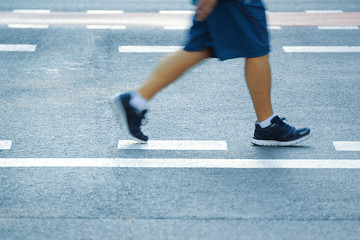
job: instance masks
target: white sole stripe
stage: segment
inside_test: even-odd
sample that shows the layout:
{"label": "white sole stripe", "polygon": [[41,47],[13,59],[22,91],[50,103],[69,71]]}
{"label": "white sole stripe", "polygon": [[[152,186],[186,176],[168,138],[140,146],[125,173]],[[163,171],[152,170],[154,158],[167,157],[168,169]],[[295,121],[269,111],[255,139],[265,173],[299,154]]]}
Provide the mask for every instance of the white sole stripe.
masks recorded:
{"label": "white sole stripe", "polygon": [[252,143],[255,145],[262,146],[275,147],[279,147],[294,146],[297,144],[301,143],[301,142],[305,141],[310,138],[312,134],[311,133],[299,139],[288,142],[284,142],[273,140],[262,140],[252,139]]}
{"label": "white sole stripe", "polygon": [[0,44],[0,52],[35,52],[36,48],[36,45],[22,44]]}
{"label": "white sole stripe", "polygon": [[338,151],[360,151],[360,141],[334,141],[333,144],[337,152]]}
{"label": "white sole stripe", "polygon": [[125,149],[130,150],[177,150],[192,151],[190,150],[199,151],[212,151],[210,150],[227,151],[227,141],[205,141],[181,140],[150,140],[144,144],[140,144],[136,142],[129,140],[119,140],[118,145],[118,149],[125,150]]}
{"label": "white sole stripe", "polygon": [[10,150],[12,145],[12,141],[10,140],[0,140],[0,150]]}
{"label": "white sole stripe", "polygon": [[283,46],[283,50],[286,52],[301,53],[356,53],[360,52],[360,46]]}
{"label": "white sole stripe", "polygon": [[241,169],[360,169],[360,160],[348,159],[339,160],[313,159],[136,159],[114,158],[0,158],[0,167],[93,167],[128,168],[217,168],[222,169],[226,168]]}
{"label": "white sole stripe", "polygon": [[120,53],[165,53],[174,52],[183,48],[182,46],[119,46],[118,50],[119,50]]}

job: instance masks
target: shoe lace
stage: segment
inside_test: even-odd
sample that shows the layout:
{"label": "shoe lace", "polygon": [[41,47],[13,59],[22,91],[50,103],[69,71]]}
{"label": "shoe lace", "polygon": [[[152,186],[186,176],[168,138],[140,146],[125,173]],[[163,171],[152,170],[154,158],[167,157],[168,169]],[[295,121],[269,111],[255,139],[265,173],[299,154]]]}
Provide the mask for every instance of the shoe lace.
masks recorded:
{"label": "shoe lace", "polygon": [[141,125],[144,126],[148,124],[149,118],[144,115],[142,121],[141,120]]}
{"label": "shoe lace", "polygon": [[140,126],[144,126],[148,124],[148,117],[146,117],[147,110],[143,110],[145,111],[139,112],[137,114],[139,118],[139,120],[138,125]]}
{"label": "shoe lace", "polygon": [[285,122],[286,118],[285,117],[281,117],[283,118],[280,118],[280,121],[276,124],[279,126],[286,129],[292,129],[294,128],[286,123]]}

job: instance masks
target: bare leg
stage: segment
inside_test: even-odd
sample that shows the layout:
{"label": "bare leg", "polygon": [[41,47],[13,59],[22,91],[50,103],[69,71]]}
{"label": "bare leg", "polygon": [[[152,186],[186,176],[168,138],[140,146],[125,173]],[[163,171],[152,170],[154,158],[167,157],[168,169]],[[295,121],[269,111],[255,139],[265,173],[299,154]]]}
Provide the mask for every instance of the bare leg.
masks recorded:
{"label": "bare leg", "polygon": [[145,99],[150,100],[155,94],[178,78],[187,70],[196,64],[207,58],[211,56],[211,49],[207,49],[201,52],[191,52],[180,50],[174,53],[168,55],[161,61],[159,65],[144,83],[138,90],[138,91]]}
{"label": "bare leg", "polygon": [[245,71],[248,88],[252,99],[255,110],[257,117],[259,123],[265,120],[270,117],[273,113],[271,102],[271,76],[270,67],[268,59],[268,55],[254,58],[246,58],[246,64]]}

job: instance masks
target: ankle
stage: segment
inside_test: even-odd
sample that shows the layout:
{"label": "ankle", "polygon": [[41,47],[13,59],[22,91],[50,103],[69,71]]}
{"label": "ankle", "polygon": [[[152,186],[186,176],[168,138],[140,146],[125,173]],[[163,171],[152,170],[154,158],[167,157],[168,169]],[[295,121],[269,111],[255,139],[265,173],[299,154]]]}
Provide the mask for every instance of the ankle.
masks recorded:
{"label": "ankle", "polygon": [[273,119],[276,115],[275,113],[268,118],[263,121],[259,122],[259,124],[261,128],[265,128],[271,125],[272,118]]}
{"label": "ankle", "polygon": [[131,93],[131,98],[129,104],[137,110],[142,112],[148,108],[148,103],[147,99],[146,99],[138,92],[136,91]]}

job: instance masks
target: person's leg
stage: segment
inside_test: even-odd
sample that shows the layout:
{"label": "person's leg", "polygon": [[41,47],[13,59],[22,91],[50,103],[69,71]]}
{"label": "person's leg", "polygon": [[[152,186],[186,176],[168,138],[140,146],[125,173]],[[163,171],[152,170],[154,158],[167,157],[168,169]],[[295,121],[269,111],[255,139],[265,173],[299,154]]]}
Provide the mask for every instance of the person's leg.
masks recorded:
{"label": "person's leg", "polygon": [[246,79],[248,87],[253,103],[257,117],[259,123],[267,119],[273,115],[273,111],[271,101],[271,74],[269,62],[268,55],[254,58],[247,58],[246,61],[245,71]]}
{"label": "person's leg", "polygon": [[196,64],[209,57],[212,55],[211,49],[209,48],[203,51],[197,52],[192,52],[181,50],[174,53],[168,55],[162,60],[158,66],[138,90],[138,91],[146,100],[150,100],[155,94],[178,78],[187,70]]}
{"label": "person's leg", "polygon": [[271,102],[271,73],[269,64],[268,55],[260,57],[246,59],[246,77],[249,90],[251,95],[258,120],[258,122],[255,126],[254,136],[252,142],[254,145],[267,146],[293,146],[309,138],[310,136],[310,129],[308,128],[297,129],[287,124],[283,121],[284,119],[274,115]]}
{"label": "person's leg", "polygon": [[210,48],[205,50],[197,52],[192,52],[181,50],[167,56],[161,61],[159,65],[139,89],[137,92],[128,92],[114,96],[110,101],[112,107],[116,117],[123,128],[125,133],[129,139],[132,139],[138,142],[144,143],[148,141],[148,137],[141,132],[141,125],[147,111],[146,109],[147,101],[151,99],[156,93],[174,81],[179,77],[187,70],[204,59],[210,57],[212,53]]}

